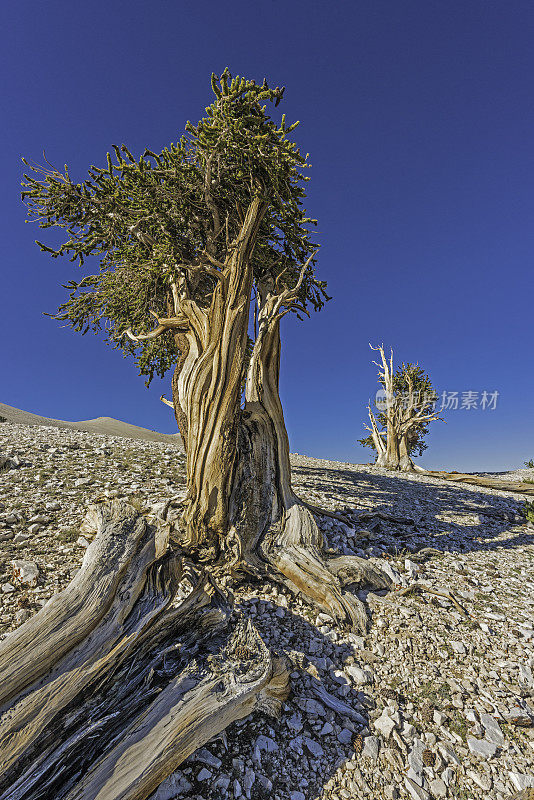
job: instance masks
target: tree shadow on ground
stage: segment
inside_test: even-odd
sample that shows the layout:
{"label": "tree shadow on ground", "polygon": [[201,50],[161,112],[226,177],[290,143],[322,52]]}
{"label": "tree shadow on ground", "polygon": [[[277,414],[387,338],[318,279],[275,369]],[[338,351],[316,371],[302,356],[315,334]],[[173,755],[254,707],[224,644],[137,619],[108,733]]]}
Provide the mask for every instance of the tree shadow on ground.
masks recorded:
{"label": "tree shadow on ground", "polygon": [[[364,687],[342,682],[341,673],[353,664],[370,670],[377,655],[364,649],[364,637],[347,637],[333,624],[316,626],[311,608],[285,591],[264,586],[261,594],[270,593],[270,600],[258,598],[258,584],[250,580],[240,586],[238,608],[255,623],[268,647],[290,661],[292,690],[277,721],[259,712],[231,725],[223,734],[189,758],[176,774],[184,778],[188,789],[180,794],[162,794],[161,799],[186,797],[190,800],[218,800],[239,797],[255,800],[289,800],[292,792],[298,792],[307,800],[318,800],[326,784],[339,768],[353,760],[355,769],[347,772],[351,797],[365,796],[367,789],[353,779],[363,756],[358,754],[358,735],[374,734],[368,713],[377,706]],[[510,549],[534,543],[534,530],[525,528],[521,499],[497,495],[488,489],[433,481],[424,482],[368,469],[337,467],[293,466],[293,481],[296,492],[320,507],[322,498],[328,507],[343,511],[353,523],[356,535],[343,552],[388,558],[393,553],[414,553],[428,547],[451,553]],[[346,533],[344,526],[326,517],[318,518],[332,545],[341,544]],[[321,689],[345,703],[356,715],[337,712],[321,701]],[[412,519],[411,523],[366,516],[375,512]],[[389,693],[384,699],[395,698],[402,710],[403,699],[394,689],[395,675]],[[217,760],[212,768],[206,763],[206,753]],[[205,767],[214,777],[199,780]],[[375,779],[382,780],[378,763],[374,770]],[[357,529],[368,531],[363,541]],[[338,533],[338,541],[332,541],[332,532]],[[216,785],[223,775],[223,785]]]}
{"label": "tree shadow on ground", "polygon": [[[525,527],[526,521],[521,513],[525,503],[518,498],[500,496],[487,489],[481,491],[476,487],[459,484],[445,485],[437,480],[429,482],[369,470],[299,466],[293,468],[294,485],[297,493],[301,487],[306,493],[311,486],[317,495],[313,502],[320,506],[322,496],[347,514],[356,527],[366,528],[366,522],[357,520],[360,514],[368,511],[413,518],[414,525],[404,525],[385,520],[374,522],[372,533],[376,538],[395,539],[401,552],[403,548],[413,552],[425,546],[448,552],[466,552],[523,547],[534,542],[534,530]],[[405,497],[408,490],[411,497]]]}
{"label": "tree shadow on ground", "polygon": [[[291,691],[278,720],[258,712],[228,727],[223,735],[202,748],[181,765],[179,772],[191,786],[184,796],[191,800],[226,800],[237,796],[234,781],[238,781],[244,797],[254,800],[289,799],[291,792],[300,792],[308,800],[318,799],[330,777],[351,758],[358,759],[354,741],[359,734],[369,734],[368,711],[377,705],[366,693],[341,674],[348,666],[357,665],[369,671],[369,666],[357,659],[358,649],[338,632],[334,623],[321,629],[288,606],[293,600],[288,593],[280,591],[274,601],[260,599],[253,594],[256,587],[252,583],[247,586],[247,596],[236,607],[254,622],[266,644],[275,652],[286,659],[291,670]],[[221,762],[216,767],[211,781],[202,780],[202,770],[207,766],[206,751]],[[335,711],[324,702],[324,691],[349,709],[352,713]],[[221,773],[230,779],[228,785],[216,786]],[[255,772],[255,779],[249,787],[251,770]],[[309,608],[303,603],[302,610]]]}

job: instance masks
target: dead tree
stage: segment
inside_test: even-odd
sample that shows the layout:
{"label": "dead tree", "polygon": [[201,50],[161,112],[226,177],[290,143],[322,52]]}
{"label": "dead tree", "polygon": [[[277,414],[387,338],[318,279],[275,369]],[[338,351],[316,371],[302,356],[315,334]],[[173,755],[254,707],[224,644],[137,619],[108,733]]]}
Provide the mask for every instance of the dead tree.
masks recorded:
{"label": "dead tree", "polygon": [[[141,373],[149,378],[173,368],[172,402],[186,451],[187,492],[173,537],[174,552],[199,567],[209,566],[211,575],[242,572],[281,583],[347,627],[367,629],[367,610],[352,590],[360,587],[387,588],[391,580],[363,558],[329,556],[313,512],[292,490],[288,439],[279,395],[280,323],[285,314],[309,315],[310,308],[320,310],[326,298],[325,283],[315,276],[316,245],[310,239],[309,226],[314,223],[302,210],[305,159],[287,136],[295,126],[275,122],[266,114],[264,101],[281,102],[283,91],[225,74],[211,80],[215,99],[198,125],[187,124],[188,135],[158,155],[147,150],[137,162],[125,146],[115,147],[116,165],[108,154],[108,168],[91,168],[88,181],[78,184],[52,167],[33,167],[24,191],[32,215],[44,226],[66,227],[70,238],[52,256],[68,253],[82,264],[88,255],[100,255],[101,271],[70,285],[70,297],[55,316],[82,333],[105,325],[110,343],[135,356]],[[217,709],[220,718],[212,728],[226,724],[230,716]],[[265,687],[272,679],[263,651]],[[198,747],[205,739],[195,729],[189,732]],[[127,731],[112,736],[118,748]],[[262,645],[253,637],[258,653]]]}
{"label": "dead tree", "polygon": [[405,471],[419,470],[411,458],[415,451],[421,454],[426,447],[424,437],[428,431],[429,422],[441,419],[435,410],[437,396],[426,373],[417,364],[403,363],[395,373],[393,365],[393,350],[388,361],[385,356],[383,345],[377,347],[369,346],[380,353],[381,362],[372,361],[379,369],[379,382],[383,389],[384,396],[381,402],[378,415],[374,413],[369,402],[368,409],[370,425],[364,425],[371,435],[359,441],[362,445],[372,447],[376,452],[376,464],[389,469]]}

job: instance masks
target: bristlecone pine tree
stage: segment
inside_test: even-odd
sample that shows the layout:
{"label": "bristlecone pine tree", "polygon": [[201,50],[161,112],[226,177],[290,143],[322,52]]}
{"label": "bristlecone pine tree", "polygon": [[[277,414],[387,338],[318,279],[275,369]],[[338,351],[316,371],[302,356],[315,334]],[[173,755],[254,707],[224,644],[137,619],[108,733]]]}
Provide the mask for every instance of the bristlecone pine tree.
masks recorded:
{"label": "bristlecone pine tree", "polygon": [[425,440],[430,422],[441,419],[435,411],[437,396],[429,377],[418,364],[403,363],[395,372],[393,366],[393,351],[391,351],[389,361],[385,358],[384,346],[374,347],[370,345],[371,349],[379,351],[381,359],[380,363],[373,361],[379,369],[379,382],[383,390],[383,398],[376,416],[369,403],[368,408],[370,426],[364,424],[370,435],[357,441],[363,445],[376,450],[376,464],[393,470],[410,471],[418,470],[412,459],[413,454],[421,455],[427,447]]}
{"label": "bristlecone pine tree", "polygon": [[88,178],[80,183],[51,166],[31,166],[23,184],[30,215],[41,226],[65,229],[65,242],[57,249],[39,245],[55,257],[66,255],[81,265],[92,256],[99,260],[99,271],[69,284],[70,296],[55,316],[80,332],[104,330],[111,345],[134,357],[146,380],[173,368],[172,403],[186,452],[187,491],[178,525],[170,538],[166,502],[158,521],[118,501],[89,510],[97,533],[78,575],[65,591],[0,644],[0,739],[9,742],[0,755],[0,800],[51,798],[55,800],[143,800],[192,752],[232,722],[258,708],[275,713],[287,693],[288,673],[283,663],[271,655],[251,623],[234,618],[228,598],[213,581],[232,570],[280,582],[345,625],[362,629],[368,624],[365,606],[348,588],[389,586],[389,579],[361,558],[326,555],[315,512],[292,491],[288,440],[279,396],[280,320],[287,314],[307,315],[326,301],[325,284],[315,276],[316,249],[303,205],[306,160],[289,136],[295,126],[268,116],[266,103],[279,104],[284,91],[225,73],[212,77],[214,100],[197,126],[187,123],[185,136],[158,154],[148,150],[135,159],[126,146],[114,147],[105,167],[90,167]]}

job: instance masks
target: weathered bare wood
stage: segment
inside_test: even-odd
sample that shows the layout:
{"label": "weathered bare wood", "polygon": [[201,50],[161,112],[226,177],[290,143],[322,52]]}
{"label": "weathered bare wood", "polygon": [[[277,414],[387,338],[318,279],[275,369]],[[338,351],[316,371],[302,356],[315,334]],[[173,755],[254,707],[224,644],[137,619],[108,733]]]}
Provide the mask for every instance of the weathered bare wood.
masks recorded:
{"label": "weathered bare wood", "polygon": [[[323,536],[309,507],[296,496],[292,489],[288,439],[278,390],[280,353],[280,297],[267,292],[259,297],[258,333],[248,371],[245,395],[246,400],[239,440],[240,461],[233,494],[233,528],[225,544],[235,552],[235,561],[239,566],[282,583],[343,624],[362,630],[367,630],[369,620],[365,606],[351,591],[344,591],[343,585],[389,586],[390,580],[375,569],[366,569],[360,560],[339,558],[330,563],[325,556]],[[255,475],[263,475],[262,482],[253,479]]]}
{"label": "weathered bare wood", "polygon": [[[161,555],[168,543],[129,506],[116,502],[97,511],[99,529],[75,580],[50,604],[3,641],[0,650],[0,663],[6,670],[12,642],[16,642],[19,669],[8,673],[9,685],[0,720],[0,800],[75,800],[143,800],[191,753],[231,723],[258,708],[274,713],[287,693],[288,674],[283,663],[273,659],[250,622],[233,622],[228,602],[206,574],[197,574],[192,565],[171,552]],[[76,607],[76,616],[83,638],[73,634],[69,599],[75,600],[90,578],[106,588],[104,608],[99,610],[92,598],[86,610]],[[64,629],[72,638],[44,655],[38,634],[45,624],[53,643]],[[111,558],[120,548],[129,555],[120,557],[121,574],[109,584],[103,579],[117,567],[117,558]],[[177,588],[185,580],[192,591],[180,604],[174,600]],[[45,666],[34,667],[33,640],[37,638]]]}
{"label": "weathered bare wood", "polygon": [[474,485],[490,488],[500,491],[513,492],[524,495],[534,496],[534,486],[524,483],[502,480],[498,478],[489,478],[484,476],[480,476],[455,472],[448,472],[432,470],[428,470],[424,472],[432,477],[436,477],[448,481]]}
{"label": "weathered bare wood", "polygon": [[[110,609],[119,585],[124,579],[134,554],[139,550],[141,541],[146,538],[146,551],[142,554],[147,565],[156,558],[156,542],[153,534],[147,536],[147,524],[130,506],[114,504],[101,509],[97,523],[100,533],[87,549],[81,568],[64,592],[53,597],[36,616],[17,629],[0,644],[0,709],[24,687],[28,687],[50,669],[51,665],[89,635]],[[30,645],[32,658],[28,659]]]}

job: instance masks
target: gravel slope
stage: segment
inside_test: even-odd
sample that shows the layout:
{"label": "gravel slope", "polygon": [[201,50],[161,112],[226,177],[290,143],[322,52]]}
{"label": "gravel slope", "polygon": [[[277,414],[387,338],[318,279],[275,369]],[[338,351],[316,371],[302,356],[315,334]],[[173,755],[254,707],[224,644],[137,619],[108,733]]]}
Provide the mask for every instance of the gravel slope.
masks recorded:
{"label": "gravel slope", "polygon": [[[457,800],[508,800],[516,791],[534,785],[534,527],[525,524],[523,495],[452,483],[422,475],[394,475],[375,467],[338,463],[293,455],[293,476],[297,492],[311,503],[345,512],[350,526],[322,516],[321,525],[330,547],[344,553],[366,556],[390,572],[398,588],[390,594],[359,593],[368,602],[374,621],[367,637],[342,631],[327,615],[314,613],[305,603],[281,589],[255,582],[230,586],[241,612],[252,617],[268,643],[290,661],[292,690],[279,721],[257,714],[230,727],[225,734],[196,753],[154,793],[153,800],[245,800],[346,800],[364,798],[375,800],[450,798]],[[136,440],[58,427],[4,423],[0,427],[0,455],[9,457],[12,467],[0,473],[0,634],[2,638],[64,588],[80,566],[88,541],[78,532],[88,503],[119,496],[129,498],[142,510],[181,491],[185,483],[184,458],[176,442]],[[12,560],[31,563],[28,574],[38,575],[34,588],[13,574]]]}
{"label": "gravel slope", "polygon": [[18,409],[0,402],[0,417],[5,417],[9,422],[24,425],[50,426],[65,429],[89,432],[111,436],[117,436],[147,441],[172,442],[177,441],[180,447],[182,446],[179,434],[164,434],[134,425],[109,417],[100,417],[90,420],[72,422],[48,418]]}

